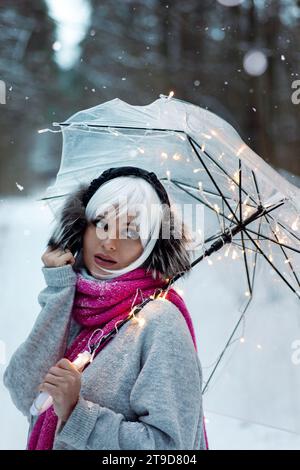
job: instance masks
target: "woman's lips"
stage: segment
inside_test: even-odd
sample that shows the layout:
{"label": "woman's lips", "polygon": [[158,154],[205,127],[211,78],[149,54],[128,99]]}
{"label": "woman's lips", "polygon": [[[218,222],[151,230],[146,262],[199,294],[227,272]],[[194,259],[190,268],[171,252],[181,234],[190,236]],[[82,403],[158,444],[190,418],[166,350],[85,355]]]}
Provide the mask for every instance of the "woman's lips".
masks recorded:
{"label": "woman's lips", "polygon": [[104,260],[104,259],[99,256],[101,255],[96,255],[98,256],[94,256],[94,257],[96,264],[103,266],[103,265],[110,266],[116,263],[116,261]]}

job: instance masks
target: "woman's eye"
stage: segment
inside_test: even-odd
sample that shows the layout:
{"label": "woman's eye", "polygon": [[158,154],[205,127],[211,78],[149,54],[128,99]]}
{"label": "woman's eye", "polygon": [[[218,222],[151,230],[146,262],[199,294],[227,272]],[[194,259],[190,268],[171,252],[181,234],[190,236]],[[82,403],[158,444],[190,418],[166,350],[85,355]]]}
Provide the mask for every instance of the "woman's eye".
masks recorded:
{"label": "woman's eye", "polygon": [[107,227],[107,223],[101,218],[100,220],[99,218],[95,220],[94,219],[93,223],[96,227],[100,228]]}
{"label": "woman's eye", "polygon": [[136,239],[139,237],[138,233],[136,231],[132,230],[128,230],[127,232],[127,236],[128,234],[129,238]]}
{"label": "woman's eye", "polygon": [[[130,230],[124,229],[126,230],[122,231],[122,237],[127,238],[138,239],[139,237],[139,233],[135,230],[128,229]],[[101,218],[98,217],[97,219],[93,220],[92,224],[99,228],[103,229],[101,228],[107,229],[108,225],[104,218],[103,217]]]}

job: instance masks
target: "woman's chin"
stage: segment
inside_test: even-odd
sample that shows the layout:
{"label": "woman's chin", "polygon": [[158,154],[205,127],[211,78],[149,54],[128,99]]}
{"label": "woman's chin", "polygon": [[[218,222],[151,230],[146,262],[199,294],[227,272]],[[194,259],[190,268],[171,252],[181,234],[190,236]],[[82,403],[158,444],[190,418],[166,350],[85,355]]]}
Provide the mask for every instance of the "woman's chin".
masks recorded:
{"label": "woman's chin", "polygon": [[113,274],[102,269],[98,267],[94,268],[90,268],[89,271],[92,276],[98,279],[100,279],[108,275]]}

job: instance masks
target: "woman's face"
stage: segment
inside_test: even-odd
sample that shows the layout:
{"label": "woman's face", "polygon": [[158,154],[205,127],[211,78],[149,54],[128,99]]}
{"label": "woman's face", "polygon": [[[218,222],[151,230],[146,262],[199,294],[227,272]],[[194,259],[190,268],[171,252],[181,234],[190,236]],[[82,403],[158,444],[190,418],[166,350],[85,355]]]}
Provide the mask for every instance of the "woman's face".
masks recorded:
{"label": "woman's face", "polygon": [[[95,277],[100,277],[108,272],[102,269],[103,267],[112,270],[120,269],[126,267],[138,258],[143,253],[143,247],[139,236],[138,229],[133,217],[126,214],[118,218],[117,211],[113,210],[109,214],[108,210],[103,214],[98,215],[87,227],[83,236],[83,262],[88,271]],[[104,257],[112,260],[111,262],[100,259]]]}

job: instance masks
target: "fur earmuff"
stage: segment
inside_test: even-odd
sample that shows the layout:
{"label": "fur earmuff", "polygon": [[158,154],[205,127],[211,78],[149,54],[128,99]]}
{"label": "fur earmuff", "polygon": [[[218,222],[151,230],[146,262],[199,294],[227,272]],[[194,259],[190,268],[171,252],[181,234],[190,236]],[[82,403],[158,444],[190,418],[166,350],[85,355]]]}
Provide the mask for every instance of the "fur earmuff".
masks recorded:
{"label": "fur earmuff", "polygon": [[[153,273],[153,277],[171,278],[179,273],[190,271],[191,267],[190,255],[187,246],[189,239],[187,229],[183,222],[176,217],[173,211],[169,209],[163,213],[163,220],[159,236],[152,252],[142,266]],[[88,224],[85,215],[85,208],[82,201],[83,197],[89,186],[85,184],[81,184],[75,191],[68,196],[61,210],[59,218],[47,245],[53,249],[61,248],[64,249],[69,248],[75,256],[79,252],[82,247],[82,241],[85,230]],[[170,235],[166,237],[162,236],[166,233]]]}
{"label": "fur earmuff", "polygon": [[187,248],[188,243],[191,242],[186,225],[176,217],[172,209],[164,206],[162,224],[158,238],[150,256],[143,265],[148,270],[152,270],[155,278],[157,275],[166,278],[171,278],[180,273],[188,273],[191,269],[191,263],[190,254]]}
{"label": "fur earmuff", "polygon": [[81,184],[77,190],[68,196],[62,208],[55,228],[47,244],[47,245],[53,249],[61,248],[64,249],[69,248],[74,256],[80,249],[82,245],[82,237],[87,226],[87,221],[85,215],[85,209],[82,203],[82,198],[88,188],[88,185]]}

